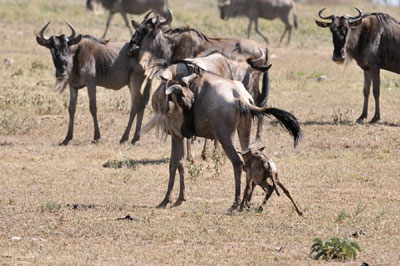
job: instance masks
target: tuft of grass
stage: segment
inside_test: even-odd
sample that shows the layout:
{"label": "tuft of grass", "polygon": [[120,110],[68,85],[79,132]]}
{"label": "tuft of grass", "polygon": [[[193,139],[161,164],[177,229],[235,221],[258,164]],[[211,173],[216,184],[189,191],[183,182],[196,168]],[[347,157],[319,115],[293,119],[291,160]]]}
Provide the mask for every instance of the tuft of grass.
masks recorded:
{"label": "tuft of grass", "polygon": [[61,204],[57,203],[53,201],[47,201],[46,205],[42,209],[42,211],[46,211],[55,212],[61,209]]}
{"label": "tuft of grass", "polygon": [[338,215],[336,219],[337,224],[338,223],[341,223],[350,216],[343,210],[338,214]]}
{"label": "tuft of grass", "polygon": [[345,238],[332,237],[332,238],[324,242],[321,238],[316,238],[312,241],[315,243],[311,246],[311,250],[310,255],[313,259],[317,260],[321,258],[327,260],[341,260],[341,261],[349,259],[356,259],[357,255],[357,251],[361,252],[361,250],[358,244]]}

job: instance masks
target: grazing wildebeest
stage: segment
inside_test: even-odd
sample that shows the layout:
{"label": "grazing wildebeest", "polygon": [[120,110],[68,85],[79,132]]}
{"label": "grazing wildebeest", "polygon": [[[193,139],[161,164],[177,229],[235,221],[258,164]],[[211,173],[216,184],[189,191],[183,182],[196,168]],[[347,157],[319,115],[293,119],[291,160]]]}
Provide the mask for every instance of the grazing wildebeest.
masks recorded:
{"label": "grazing wildebeest", "polygon": [[331,22],[316,21],[316,24],[321,27],[329,27],[332,33],[334,48],[332,60],[338,63],[342,63],[346,60],[354,58],[359,66],[364,72],[364,86],[363,90],[364,98],[364,104],[362,113],[356,122],[361,122],[367,118],[368,110],[368,100],[370,92],[371,80],[373,85],[373,93],[375,100],[375,114],[370,122],[374,123],[380,120],[380,108],[379,104],[380,88],[380,69],[386,70],[400,74],[400,55],[399,51],[400,43],[400,23],[388,14],[379,13],[363,14],[361,10],[355,8],[358,12],[358,16],[352,17],[347,15],[339,16],[332,15],[328,16],[321,15],[326,8],[319,10],[319,18],[331,20]]}
{"label": "grazing wildebeest", "polygon": [[158,207],[166,207],[171,201],[171,193],[174,183],[177,168],[180,175],[180,190],[179,197],[173,206],[179,206],[185,200],[184,169],[184,150],[183,139],[195,136],[218,140],[233,165],[235,180],[235,198],[232,210],[237,209],[240,201],[240,184],[242,169],[242,162],[233,144],[233,139],[236,129],[243,149],[249,141],[250,130],[247,126],[247,121],[255,117],[261,119],[265,116],[274,116],[293,137],[295,146],[301,137],[301,130],[297,120],[291,113],[275,108],[262,108],[255,106],[251,96],[240,82],[225,79],[217,75],[203,70],[197,66],[183,62],[171,66],[159,76],[164,80],[153,94],[152,105],[155,112],[154,116],[143,128],[140,134],[143,134],[155,126],[170,134],[172,138],[171,158],[169,172],[170,176],[166,196]]}
{"label": "grazing wildebeest", "polygon": [[99,3],[106,9],[110,11],[107,21],[105,30],[103,36],[100,38],[105,38],[112,18],[115,13],[120,13],[122,16],[131,34],[133,34],[128,21],[127,14],[142,14],[149,10],[153,10],[165,18],[167,13],[164,9],[165,6],[169,7],[168,0],[87,0],[87,8],[93,11],[94,10],[94,6],[93,2]]}
{"label": "grazing wildebeest", "polygon": [[64,35],[47,37],[44,34],[50,22],[40,30],[40,35],[36,37],[38,44],[47,47],[51,52],[54,65],[56,69],[56,88],[62,92],[69,83],[70,91],[69,116],[69,125],[67,135],[60,145],[67,145],[73,137],[74,116],[76,109],[78,90],[86,86],[88,89],[90,111],[93,117],[94,125],[94,137],[93,141],[97,142],[100,137],[100,133],[97,118],[96,95],[96,86],[101,86],[110,89],[118,90],[127,85],[129,87],[131,95],[131,108],[129,121],[126,129],[121,139],[121,143],[128,140],[131,127],[134,119],[137,113],[137,119],[135,135],[131,143],[138,140],[144,109],[150,95],[151,81],[148,81],[142,95],[140,92],[141,86],[145,78],[144,72],[134,58],[126,56],[128,43],[119,42],[109,42],[97,39],[91,36],[76,34],[76,30],[67,22],[73,33],[68,37]]}
{"label": "grazing wildebeest", "polygon": [[[302,213],[294,201],[289,192],[283,185],[280,181],[278,175],[278,171],[275,163],[262,152],[265,147],[255,150],[250,148],[240,153],[242,156],[244,163],[243,169],[246,173],[246,185],[240,209],[243,210],[244,206],[249,202],[250,198],[255,186],[257,185],[261,186],[266,193],[265,197],[261,205],[258,210],[259,212],[263,211],[264,206],[272,194],[275,189],[278,196],[280,195],[277,188],[276,184],[281,187],[285,194],[292,202],[298,215],[302,217]],[[267,183],[269,180],[272,184]]]}
{"label": "grazing wildebeest", "polygon": [[[211,50],[218,50],[225,56],[234,60],[252,57],[257,59],[256,65],[268,65],[269,61],[268,54],[268,49],[264,46],[252,40],[237,38],[211,38],[200,32],[194,29],[186,27],[177,28],[173,29],[165,26],[173,20],[172,12],[166,21],[162,23],[157,17],[149,18],[146,17],[141,24],[131,21],[136,30],[135,34],[132,36],[128,50],[128,54],[137,54],[138,61],[147,73],[155,72],[153,66],[161,60],[167,61],[169,63],[188,58],[194,58],[201,54]],[[243,72],[240,70],[233,74],[234,79],[241,80],[254,99],[257,106],[261,107],[266,106],[269,93],[269,76],[268,71],[264,72],[261,93],[259,91],[259,83],[261,72]],[[259,123],[256,136],[256,140],[260,138],[262,127]]]}
{"label": "grazing wildebeest", "polygon": [[272,20],[278,17],[285,25],[285,29],[280,40],[281,43],[286,33],[288,33],[288,38],[287,43],[289,43],[291,38],[292,26],[289,21],[290,12],[292,11],[293,15],[293,23],[295,28],[298,29],[298,21],[295,9],[295,4],[293,0],[219,0],[218,5],[219,6],[221,19],[227,19],[231,17],[244,16],[248,17],[249,21],[247,38],[249,38],[253,21],[255,24],[255,31],[264,39],[266,43],[269,43],[268,38],[261,33],[258,28],[258,18],[262,18]]}

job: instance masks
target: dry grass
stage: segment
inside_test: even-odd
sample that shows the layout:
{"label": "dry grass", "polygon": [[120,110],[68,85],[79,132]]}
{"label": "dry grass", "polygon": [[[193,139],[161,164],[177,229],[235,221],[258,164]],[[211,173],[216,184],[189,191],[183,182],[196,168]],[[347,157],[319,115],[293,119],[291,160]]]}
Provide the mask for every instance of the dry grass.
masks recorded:
{"label": "dry grass", "polygon": [[[263,214],[252,211],[228,215],[227,210],[233,200],[234,186],[231,165],[227,160],[221,167],[221,175],[214,177],[214,161],[202,162],[199,157],[201,142],[196,142],[195,174],[186,178],[188,201],[178,208],[161,210],[154,208],[162,199],[166,190],[168,175],[169,141],[163,142],[150,133],[134,146],[118,144],[128,119],[129,95],[127,89],[115,92],[99,88],[98,97],[99,120],[102,137],[99,144],[92,146],[93,128],[85,89],[80,93],[74,139],[68,147],[57,146],[66,134],[68,118],[68,93],[61,94],[53,93],[54,71],[49,52],[36,44],[33,34],[49,20],[54,20],[49,33],[59,33],[67,30],[61,19],[67,19],[82,32],[101,36],[106,15],[96,16],[84,10],[84,1],[0,1],[0,30],[2,37],[0,44],[0,203],[0,264],[105,264],[159,265],[163,264],[194,265],[305,265],[317,263],[308,256],[314,238],[346,237],[360,228],[367,234],[356,239],[362,250],[356,261],[347,264],[359,265],[364,261],[372,265],[397,265],[400,260],[400,133],[400,89],[397,75],[382,72],[383,84],[381,94],[382,121],[375,125],[353,123],[362,111],[362,72],[353,62],[344,68],[331,63],[332,46],[329,31],[317,28],[313,23],[320,5],[297,3],[297,10],[300,20],[300,29],[294,33],[293,42],[289,47],[280,46],[274,41],[269,50],[276,55],[271,72],[272,84],[270,104],[294,113],[302,123],[303,139],[298,149],[293,149],[291,137],[275,124],[266,124],[263,143],[267,145],[266,151],[277,163],[281,178],[305,214],[303,218],[297,216],[287,198],[272,196]],[[245,36],[247,20],[221,21],[217,18],[216,1],[206,0],[191,3],[181,0],[171,0],[171,4],[175,9],[176,25],[188,24],[212,36]],[[117,15],[108,36],[113,39],[129,40],[129,33]],[[260,27],[273,40],[277,40],[283,28],[280,22],[263,22]],[[136,162],[133,168],[104,168],[103,164],[111,160],[124,161],[128,158]],[[331,6],[330,10],[337,13],[352,12],[349,6]],[[379,7],[381,11],[400,17],[400,9]],[[253,201],[256,208],[263,197],[262,191],[257,188]],[[358,4],[367,12],[378,8],[364,1]],[[10,66],[3,62],[6,57],[15,60]],[[323,82],[316,81],[321,74],[329,78]],[[144,121],[149,119],[152,109],[148,107]],[[129,214],[133,220],[116,220]],[[370,102],[370,118],[375,106]],[[284,246],[279,253],[275,248]]]}

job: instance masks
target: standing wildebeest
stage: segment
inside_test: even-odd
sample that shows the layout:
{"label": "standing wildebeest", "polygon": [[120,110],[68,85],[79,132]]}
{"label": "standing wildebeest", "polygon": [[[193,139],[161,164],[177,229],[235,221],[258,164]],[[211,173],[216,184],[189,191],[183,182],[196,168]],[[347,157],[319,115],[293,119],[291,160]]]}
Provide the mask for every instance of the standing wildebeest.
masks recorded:
{"label": "standing wildebeest", "polygon": [[127,14],[142,14],[149,10],[153,10],[162,16],[166,18],[166,11],[164,10],[164,6],[170,7],[169,6],[168,0],[87,0],[87,8],[93,11],[94,7],[93,2],[99,3],[110,12],[107,21],[105,30],[102,38],[105,38],[107,32],[112,18],[115,13],[120,13],[122,16],[131,34],[133,34],[128,21]]}
{"label": "standing wildebeest", "polygon": [[296,145],[301,135],[301,130],[296,118],[286,111],[275,108],[262,108],[255,106],[251,96],[240,82],[225,79],[215,74],[203,70],[197,66],[187,62],[183,62],[171,66],[159,77],[165,79],[154,93],[152,99],[153,108],[155,112],[154,116],[139,134],[143,134],[156,125],[165,132],[171,134],[172,142],[168,189],[164,199],[158,207],[166,207],[171,201],[171,194],[174,183],[177,168],[180,175],[180,191],[179,196],[174,206],[178,206],[185,200],[184,169],[184,156],[183,139],[195,136],[218,140],[221,144],[232,164],[234,169],[235,185],[235,197],[232,210],[239,206],[240,198],[240,184],[242,169],[242,162],[233,144],[233,139],[236,129],[243,149],[249,141],[250,130],[247,126],[247,121],[256,117],[261,120],[264,116],[274,116],[293,137]]}
{"label": "standing wildebeest", "polygon": [[326,8],[319,10],[319,17],[323,19],[328,19],[332,22],[326,22],[316,21],[317,25],[321,27],[329,27],[332,33],[334,48],[332,60],[338,63],[342,63],[346,60],[354,58],[359,66],[364,70],[364,86],[363,90],[364,98],[364,104],[362,113],[356,122],[361,122],[367,117],[368,111],[368,100],[370,92],[371,80],[373,85],[373,93],[375,100],[375,114],[370,123],[376,123],[380,118],[379,95],[380,97],[380,69],[383,69],[400,74],[400,54],[399,50],[400,44],[400,23],[388,14],[378,13],[364,14],[357,8],[359,14],[355,17],[351,17],[347,15],[339,16],[332,15],[324,17],[322,13]]}
{"label": "standing wildebeest", "polygon": [[54,65],[56,69],[56,88],[61,91],[64,90],[68,82],[70,88],[69,125],[67,135],[60,145],[67,145],[69,141],[73,138],[74,117],[76,109],[78,90],[86,86],[88,89],[90,111],[93,117],[94,125],[94,142],[98,141],[100,134],[97,118],[96,97],[96,86],[100,86],[111,89],[118,90],[127,85],[129,86],[131,95],[131,108],[129,121],[126,129],[121,139],[121,143],[128,140],[131,127],[134,119],[137,113],[137,121],[135,134],[132,143],[138,139],[145,106],[149,98],[151,85],[151,81],[148,81],[142,95],[140,92],[141,86],[145,78],[144,72],[138,64],[136,60],[130,57],[126,56],[128,43],[119,42],[108,42],[100,40],[88,35],[77,35],[75,29],[67,22],[68,25],[72,31],[72,35],[68,37],[64,35],[47,37],[44,34],[50,22],[40,30],[40,35],[36,37],[38,44],[47,47],[51,52]]}
{"label": "standing wildebeest", "polygon": [[[172,29],[165,26],[173,20],[171,12],[167,20],[162,23],[157,17],[149,18],[146,17],[141,24],[131,21],[136,30],[135,34],[132,37],[128,49],[128,54],[137,54],[139,64],[145,69],[146,73],[154,72],[153,66],[157,64],[160,60],[170,63],[187,58],[194,58],[207,51],[214,50],[218,50],[225,56],[233,60],[247,58],[251,57],[257,59],[257,65],[267,65],[269,60],[268,55],[268,49],[264,46],[252,40],[237,38],[211,38],[196,30],[186,27]],[[233,73],[234,79],[242,81],[244,85],[253,97],[257,106],[265,106],[268,98],[269,90],[269,76],[268,71],[263,73],[262,91],[259,93],[259,81],[261,73],[257,72],[247,71],[243,74],[241,70],[236,71],[238,72]],[[262,126],[259,123],[256,138],[260,137]]]}
{"label": "standing wildebeest", "polygon": [[[262,152],[265,147],[256,150],[250,149],[250,148],[240,153],[242,155],[244,163],[243,169],[246,173],[246,185],[240,209],[243,210],[244,206],[250,201],[253,190],[256,185],[261,186],[266,193],[265,197],[261,205],[257,211],[262,212],[264,206],[272,194],[275,189],[278,196],[280,196],[276,184],[281,187],[285,194],[292,202],[298,215],[301,216],[303,215],[291,196],[289,191],[284,187],[280,180],[278,176],[278,171],[275,163]],[[269,184],[268,180],[269,181],[273,184]]]}
{"label": "standing wildebeest", "polygon": [[245,16],[249,18],[249,21],[247,38],[249,38],[253,21],[255,24],[255,31],[264,39],[266,43],[269,43],[267,38],[258,30],[258,18],[262,18],[272,20],[279,17],[285,25],[285,30],[281,37],[280,41],[281,43],[286,33],[288,32],[288,39],[287,43],[289,43],[291,38],[292,26],[289,21],[289,15],[292,10],[293,16],[293,23],[295,28],[298,29],[298,21],[295,9],[295,3],[291,0],[219,0],[218,5],[219,6],[221,19],[240,16]]}

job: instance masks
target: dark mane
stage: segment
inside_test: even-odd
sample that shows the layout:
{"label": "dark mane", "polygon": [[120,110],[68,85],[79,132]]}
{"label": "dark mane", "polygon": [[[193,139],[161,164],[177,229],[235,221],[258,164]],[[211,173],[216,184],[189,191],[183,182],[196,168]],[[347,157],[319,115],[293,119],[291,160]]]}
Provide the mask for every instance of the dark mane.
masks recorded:
{"label": "dark mane", "polygon": [[82,39],[88,39],[95,42],[105,45],[110,41],[108,40],[99,39],[93,36],[89,35],[85,34],[87,35],[82,35]]}
{"label": "dark mane", "polygon": [[195,29],[191,28],[188,26],[182,26],[184,27],[173,28],[173,29],[171,28],[164,30],[164,33],[169,34],[181,34],[187,32],[193,32],[197,34],[200,38],[206,41],[209,41],[209,37],[204,34],[200,32]]}

